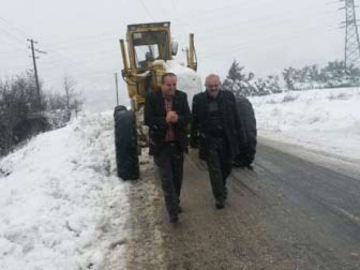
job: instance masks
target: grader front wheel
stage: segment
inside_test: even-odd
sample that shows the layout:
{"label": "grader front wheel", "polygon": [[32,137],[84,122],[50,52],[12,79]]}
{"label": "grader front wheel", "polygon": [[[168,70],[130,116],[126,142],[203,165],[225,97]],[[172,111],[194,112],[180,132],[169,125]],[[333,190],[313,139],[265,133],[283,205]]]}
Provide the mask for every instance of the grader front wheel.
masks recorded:
{"label": "grader front wheel", "polygon": [[115,144],[116,156],[117,172],[118,176],[124,180],[134,180],[139,179],[140,172],[139,171],[139,165],[138,148],[137,137],[136,120],[135,115],[132,111],[128,111],[125,106],[117,106],[114,111],[115,133]]}

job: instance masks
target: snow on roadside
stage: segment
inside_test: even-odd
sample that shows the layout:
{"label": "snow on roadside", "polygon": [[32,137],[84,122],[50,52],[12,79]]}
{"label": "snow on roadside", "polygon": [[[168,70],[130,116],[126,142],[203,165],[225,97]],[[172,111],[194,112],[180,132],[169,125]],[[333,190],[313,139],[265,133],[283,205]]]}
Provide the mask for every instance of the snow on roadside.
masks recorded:
{"label": "snow on roadside", "polygon": [[36,270],[67,269],[109,269],[107,264],[114,255],[119,264],[115,269],[123,269],[127,237],[124,227],[129,211],[127,196],[129,185],[118,179],[115,174],[113,122],[111,112],[83,117],[64,128],[37,136],[24,148],[0,160],[0,262],[2,270],[32,269]]}
{"label": "snow on roadside", "polygon": [[296,91],[260,97],[256,97],[250,98],[255,110],[259,134],[270,139],[301,145],[307,148],[331,154],[342,158],[360,162],[360,88],[343,88],[341,89],[326,89],[303,91]]}

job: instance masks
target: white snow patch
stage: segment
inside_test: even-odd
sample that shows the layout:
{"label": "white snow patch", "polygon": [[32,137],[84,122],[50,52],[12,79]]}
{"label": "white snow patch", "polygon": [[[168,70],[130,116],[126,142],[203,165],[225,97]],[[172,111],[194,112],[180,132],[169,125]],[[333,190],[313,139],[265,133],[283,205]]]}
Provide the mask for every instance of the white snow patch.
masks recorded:
{"label": "white snow patch", "polygon": [[115,171],[114,136],[112,114],[109,112],[80,118],[67,127],[37,136],[24,148],[8,156],[0,161],[0,201],[0,252],[1,270],[30,269],[43,270],[60,269],[106,269],[107,256],[116,256],[119,263],[118,269],[124,268],[124,245],[126,245],[126,234],[124,228],[129,210],[127,195],[128,185],[116,177]]}
{"label": "white snow patch", "polygon": [[250,99],[254,106],[259,132],[262,135],[271,139],[301,145],[307,148],[317,150],[355,161],[360,162],[360,88],[343,88],[341,89],[324,89],[304,91],[295,91],[261,97],[254,97]]}

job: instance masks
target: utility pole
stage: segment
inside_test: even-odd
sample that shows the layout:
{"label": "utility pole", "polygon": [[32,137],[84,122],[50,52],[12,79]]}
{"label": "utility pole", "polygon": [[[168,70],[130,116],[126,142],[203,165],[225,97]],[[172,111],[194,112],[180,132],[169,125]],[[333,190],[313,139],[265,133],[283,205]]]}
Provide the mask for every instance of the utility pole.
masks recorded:
{"label": "utility pole", "polygon": [[347,72],[349,67],[353,66],[360,68],[360,42],[358,29],[356,16],[356,12],[354,0],[340,0],[341,2],[345,2],[345,7],[340,9],[345,9],[345,21],[341,23],[343,24],[342,27],[345,28],[345,71]]}
{"label": "utility pole", "polygon": [[38,109],[41,110],[41,93],[39,81],[37,67],[36,63],[36,59],[38,59],[40,58],[35,56],[35,51],[39,53],[46,54],[46,52],[38,50],[35,50],[34,46],[34,42],[36,44],[38,43],[32,39],[28,39],[28,40],[31,44],[32,57],[33,61],[34,69],[34,75],[36,84],[37,92],[38,105]]}
{"label": "utility pole", "polygon": [[116,91],[116,95],[117,107],[119,105],[118,90],[118,73],[115,73],[115,81]]}

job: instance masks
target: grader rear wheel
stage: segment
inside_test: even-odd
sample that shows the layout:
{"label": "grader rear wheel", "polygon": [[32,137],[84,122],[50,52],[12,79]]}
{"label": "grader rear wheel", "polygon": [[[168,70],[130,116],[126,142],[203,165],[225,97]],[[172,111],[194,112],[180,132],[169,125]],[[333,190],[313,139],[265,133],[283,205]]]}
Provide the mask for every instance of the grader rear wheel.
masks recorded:
{"label": "grader rear wheel", "polygon": [[244,133],[245,137],[240,143],[240,153],[234,160],[233,165],[236,167],[250,167],[253,162],[255,158],[257,141],[257,135],[256,120],[254,111],[251,103],[248,99],[244,97],[240,97],[237,101],[237,106],[239,110],[241,122],[241,128]]}

